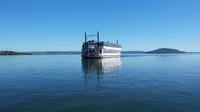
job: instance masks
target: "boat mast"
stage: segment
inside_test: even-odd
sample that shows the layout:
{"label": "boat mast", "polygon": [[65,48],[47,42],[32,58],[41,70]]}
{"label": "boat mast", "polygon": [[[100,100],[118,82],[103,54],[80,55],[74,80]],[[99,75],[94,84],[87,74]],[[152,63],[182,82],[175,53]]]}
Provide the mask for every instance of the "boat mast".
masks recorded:
{"label": "boat mast", "polygon": [[85,31],[85,42],[87,42],[87,35]]}
{"label": "boat mast", "polygon": [[99,30],[97,33],[97,38],[99,44]]}
{"label": "boat mast", "polygon": [[97,36],[98,46],[98,50],[99,48],[99,31],[97,31]]}

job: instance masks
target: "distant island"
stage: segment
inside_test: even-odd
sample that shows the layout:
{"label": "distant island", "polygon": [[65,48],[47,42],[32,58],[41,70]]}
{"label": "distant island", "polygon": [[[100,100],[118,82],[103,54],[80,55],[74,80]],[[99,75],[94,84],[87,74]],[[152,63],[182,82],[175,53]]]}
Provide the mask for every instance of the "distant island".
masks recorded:
{"label": "distant island", "polygon": [[166,48],[160,48],[158,49],[146,52],[144,53],[151,54],[161,54],[174,53],[187,53],[176,49]]}
{"label": "distant island", "polygon": [[32,53],[25,52],[21,52],[9,51],[0,51],[0,55],[32,55]]}

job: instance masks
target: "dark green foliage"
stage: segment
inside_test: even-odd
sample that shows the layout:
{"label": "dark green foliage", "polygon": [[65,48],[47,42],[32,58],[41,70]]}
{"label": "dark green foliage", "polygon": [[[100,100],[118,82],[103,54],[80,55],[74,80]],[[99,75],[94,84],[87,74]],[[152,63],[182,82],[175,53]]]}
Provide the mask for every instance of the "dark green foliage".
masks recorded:
{"label": "dark green foliage", "polygon": [[0,55],[33,55],[31,53],[21,52],[7,51],[0,51]]}

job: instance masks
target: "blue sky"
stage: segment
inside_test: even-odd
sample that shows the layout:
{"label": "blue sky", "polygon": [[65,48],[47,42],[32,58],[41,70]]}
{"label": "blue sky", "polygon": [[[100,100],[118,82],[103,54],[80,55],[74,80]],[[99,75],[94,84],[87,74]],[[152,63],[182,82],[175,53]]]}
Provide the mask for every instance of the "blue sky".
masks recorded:
{"label": "blue sky", "polygon": [[92,33],[96,33],[96,31],[100,31],[100,39],[106,41],[116,42],[117,39],[122,45],[124,50],[144,50],[146,51],[162,47],[175,48],[186,51],[200,51],[200,0],[0,0],[0,50],[32,51],[52,51],[80,50],[81,44],[84,39],[84,32]]}

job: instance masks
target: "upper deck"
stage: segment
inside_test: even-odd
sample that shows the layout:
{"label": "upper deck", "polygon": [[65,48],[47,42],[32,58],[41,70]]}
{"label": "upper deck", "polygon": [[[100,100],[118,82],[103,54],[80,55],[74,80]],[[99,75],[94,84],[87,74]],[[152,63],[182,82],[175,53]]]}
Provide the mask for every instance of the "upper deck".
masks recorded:
{"label": "upper deck", "polygon": [[121,45],[116,43],[105,42],[101,41],[100,43],[99,41],[99,46],[106,46],[110,47],[121,48]]}
{"label": "upper deck", "polygon": [[84,42],[83,45],[86,46],[84,47],[93,45],[96,46],[103,47],[104,46],[117,48],[121,48],[121,45],[120,44],[107,42],[101,41],[100,42],[96,41],[86,41],[88,42]]}
{"label": "upper deck", "polygon": [[[118,43],[118,39],[116,43],[107,42],[101,41],[99,41],[99,32],[97,32],[97,35],[91,35],[87,35],[85,31],[85,42],[84,42],[82,47],[85,49],[87,48],[91,48],[102,47],[102,48],[106,46],[107,47],[119,48],[123,47],[119,44]],[[92,37],[90,36],[95,36],[96,37],[97,36],[97,40],[87,40],[88,37]]]}

